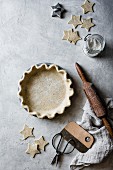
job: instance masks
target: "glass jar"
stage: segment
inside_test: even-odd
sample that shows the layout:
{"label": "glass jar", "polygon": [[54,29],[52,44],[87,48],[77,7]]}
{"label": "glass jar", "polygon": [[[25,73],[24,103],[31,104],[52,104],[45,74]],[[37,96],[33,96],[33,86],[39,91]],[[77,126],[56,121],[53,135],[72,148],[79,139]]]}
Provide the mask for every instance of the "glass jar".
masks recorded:
{"label": "glass jar", "polygon": [[102,50],[103,52],[103,50],[105,46],[105,41],[103,37],[101,35],[97,34],[92,34],[94,35],[88,34],[84,39],[84,44],[85,42],[83,50],[86,55],[90,57],[94,57],[98,55]]}

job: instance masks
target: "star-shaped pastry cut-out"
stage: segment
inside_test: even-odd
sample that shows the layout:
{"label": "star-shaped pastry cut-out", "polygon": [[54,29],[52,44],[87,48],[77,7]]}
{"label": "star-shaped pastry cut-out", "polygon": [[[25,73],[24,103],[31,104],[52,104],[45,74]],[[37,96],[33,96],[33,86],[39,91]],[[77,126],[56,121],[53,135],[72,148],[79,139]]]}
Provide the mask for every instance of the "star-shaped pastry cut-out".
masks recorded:
{"label": "star-shaped pastry cut-out", "polygon": [[40,152],[38,149],[38,148],[37,144],[29,144],[28,142],[28,147],[26,151],[27,154],[29,154],[34,158],[36,154],[39,154]]}
{"label": "star-shaped pastry cut-out", "polygon": [[27,139],[29,137],[34,137],[33,133],[33,129],[35,128],[31,128],[26,125],[24,125],[24,129],[21,131],[19,132],[23,135],[23,139]]}
{"label": "star-shaped pastry cut-out", "polygon": [[72,28],[70,31],[69,29],[68,36],[68,40],[71,44],[72,43],[76,44],[78,40],[82,39],[81,38],[79,35],[78,31],[76,31],[74,32]]}
{"label": "star-shaped pastry cut-out", "polygon": [[89,12],[95,12],[93,10],[93,6],[96,4],[89,1],[90,0],[85,0],[84,4],[81,6],[83,9],[84,14],[88,13]]}
{"label": "star-shaped pastry cut-out", "polygon": [[61,4],[58,3],[57,5],[53,6],[51,6],[53,10],[52,17],[57,17],[62,18],[62,13],[66,11]]}
{"label": "star-shaped pastry cut-out", "polygon": [[79,35],[78,31],[73,32],[75,31],[72,29],[71,30],[65,31],[64,30],[64,35],[62,39],[63,40],[67,40],[71,43],[77,44],[76,43],[77,41],[81,39],[81,37]]}
{"label": "star-shaped pastry cut-out", "polygon": [[69,31],[64,31],[64,34],[62,40],[67,40],[68,39]]}
{"label": "star-shaped pastry cut-out", "polygon": [[72,24],[76,29],[77,26],[82,24],[81,20],[81,16],[77,16],[73,15],[72,18],[68,23],[68,24]]}
{"label": "star-shaped pastry cut-out", "polygon": [[89,31],[91,27],[95,26],[94,22],[93,24],[92,22],[92,18],[88,19],[83,19],[83,22],[81,27],[84,28],[85,28]]}
{"label": "star-shaped pastry cut-out", "polygon": [[49,144],[44,138],[43,135],[39,140],[35,140],[35,144],[39,147],[40,150],[45,150],[45,146]]}

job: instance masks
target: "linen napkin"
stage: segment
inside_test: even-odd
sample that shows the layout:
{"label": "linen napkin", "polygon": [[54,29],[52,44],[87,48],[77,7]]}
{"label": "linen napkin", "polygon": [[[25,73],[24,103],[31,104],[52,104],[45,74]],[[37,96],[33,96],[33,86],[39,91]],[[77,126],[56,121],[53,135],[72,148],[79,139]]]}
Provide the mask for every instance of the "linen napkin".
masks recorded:
{"label": "linen napkin", "polygon": [[[93,145],[86,153],[82,153],[78,152],[75,157],[72,161],[70,167],[71,170],[79,170],[84,168],[85,167],[90,165],[91,164],[96,164],[102,162],[102,161],[113,149],[113,140],[110,136],[108,132],[105,127],[105,126],[102,125],[102,123],[101,119],[97,118],[95,115],[95,114],[91,108],[89,103],[88,100],[87,100],[85,105],[83,109],[84,111],[81,122],[76,122],[85,129],[91,134],[94,136],[95,141]],[[108,110],[108,118],[113,128],[113,102],[112,98],[106,98],[106,100],[105,100]]]}

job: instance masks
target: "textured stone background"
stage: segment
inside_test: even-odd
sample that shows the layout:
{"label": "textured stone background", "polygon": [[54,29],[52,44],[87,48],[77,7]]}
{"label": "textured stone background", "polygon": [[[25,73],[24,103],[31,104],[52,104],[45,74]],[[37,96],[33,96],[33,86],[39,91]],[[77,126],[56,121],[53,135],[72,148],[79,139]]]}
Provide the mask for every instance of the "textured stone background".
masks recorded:
{"label": "textured stone background", "polygon": [[[106,41],[106,48],[99,58],[89,58],[85,56],[82,49],[83,47],[83,40],[79,41],[76,46],[62,40],[63,31],[73,27],[67,24],[72,14],[78,15],[82,14],[81,4],[83,3],[83,0],[60,0],[59,2],[63,4],[67,12],[64,19],[54,18],[51,17],[51,5],[54,5],[59,1],[53,0],[0,0],[0,170],[50,170],[59,169],[50,165],[50,163],[55,153],[55,152],[51,145],[51,139],[54,134],[62,129],[66,123],[72,120],[75,121],[80,120],[82,113],[82,108],[86,100],[86,98],[81,88],[81,82],[74,68],[74,62],[79,62],[84,68],[90,76],[89,77],[96,85],[104,97],[113,97],[113,19],[113,1],[99,0],[93,0],[96,4],[94,8],[95,13],[86,14],[85,17],[93,17],[96,26],[90,30],[93,33],[98,33],[105,37]],[[72,99],[72,106],[66,109],[65,113],[63,115],[59,116],[52,120],[46,120],[48,119],[41,120],[31,116],[21,107],[17,97],[18,81],[22,75],[22,73],[32,65],[41,62],[48,62],[55,63],[66,69],[73,79],[73,83],[75,91],[75,95]],[[50,143],[46,149],[47,151],[40,155],[37,155],[35,159],[30,158],[25,152],[28,142],[33,142],[32,138],[22,142],[19,132],[25,123],[35,128],[34,133],[38,139],[42,134]],[[94,165],[85,169],[100,170],[113,170],[113,156],[112,154],[99,165]],[[75,150],[71,155],[67,155],[63,159],[62,165],[60,169],[65,170],[67,170],[72,159],[76,153]],[[79,26],[78,29],[82,38],[87,35],[87,31]]]}

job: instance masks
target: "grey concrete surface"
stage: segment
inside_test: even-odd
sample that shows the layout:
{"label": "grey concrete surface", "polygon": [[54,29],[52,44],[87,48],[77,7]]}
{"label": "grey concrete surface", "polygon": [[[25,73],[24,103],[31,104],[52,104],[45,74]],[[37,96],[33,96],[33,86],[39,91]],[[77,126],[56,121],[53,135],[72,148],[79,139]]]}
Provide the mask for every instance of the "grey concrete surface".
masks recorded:
{"label": "grey concrete surface", "polygon": [[[74,63],[78,62],[83,66],[90,78],[96,85],[103,97],[113,97],[113,19],[113,0],[93,0],[96,4],[94,8],[94,12],[82,16],[86,18],[92,17],[96,26],[91,29],[91,33],[98,33],[105,37],[106,41],[106,47],[104,52],[97,58],[92,59],[85,56],[82,49],[83,47],[83,40],[79,41],[77,45],[73,45],[66,41],[62,41],[63,31],[73,27],[67,24],[72,14],[77,15],[82,15],[83,13],[81,7],[83,0],[39,0],[0,0],[0,170],[55,170],[57,169],[68,170],[71,161],[76,154],[76,150],[71,154],[64,157],[60,168],[52,166],[50,164],[55,152],[51,145],[51,139],[54,134],[60,131],[70,120],[76,121],[81,119],[82,113],[82,108],[86,100],[85,94],[83,94],[81,82],[76,72],[75,73]],[[49,62],[57,64],[66,69],[67,71],[73,79],[73,83],[75,94],[72,100],[72,105],[66,109],[63,115],[59,116],[52,120],[44,119],[42,120],[29,115],[21,106],[17,96],[18,82],[22,75],[22,73],[32,65],[42,62]],[[30,158],[25,152],[28,142],[34,142],[33,137],[23,142],[19,133],[25,123],[35,128],[34,133],[37,139],[42,135],[50,142],[45,151],[41,155],[37,155],[35,159]],[[100,164],[88,167],[87,170],[113,170],[113,153]],[[54,18],[50,17],[52,12],[51,5],[55,5],[57,2],[61,3],[67,11],[64,19]],[[82,38],[87,35],[87,31],[79,26],[78,29]]]}

